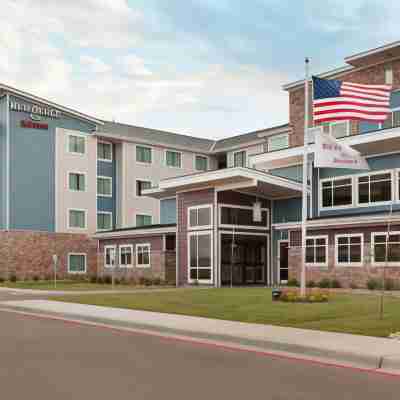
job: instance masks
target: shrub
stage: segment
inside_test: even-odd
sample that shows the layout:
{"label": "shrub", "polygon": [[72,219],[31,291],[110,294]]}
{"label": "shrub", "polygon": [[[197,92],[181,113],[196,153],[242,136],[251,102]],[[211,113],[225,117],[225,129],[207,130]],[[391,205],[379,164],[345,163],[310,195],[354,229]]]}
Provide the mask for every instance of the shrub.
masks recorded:
{"label": "shrub", "polygon": [[33,275],[33,279],[32,277],[33,281],[35,281],[36,282],[40,280],[40,277],[37,275]]}
{"label": "shrub", "polygon": [[138,284],[138,280],[134,277],[130,277],[127,283],[130,285],[134,285],[134,286]]}
{"label": "shrub", "polygon": [[162,281],[160,277],[155,277],[153,280],[153,285],[154,285],[158,286],[162,284]]}
{"label": "shrub", "polygon": [[358,289],[358,285],[354,282],[351,282],[349,286],[351,289]]}
{"label": "shrub", "polygon": [[93,274],[89,276],[89,282],[93,284],[96,283],[97,283],[98,279],[97,281],[97,276]]}
{"label": "shrub", "polygon": [[127,279],[123,276],[119,278],[119,284],[120,284],[122,285],[127,283]]}
{"label": "shrub", "polygon": [[5,279],[4,277],[0,277],[0,283],[4,283]]}
{"label": "shrub", "polygon": [[367,281],[367,288],[370,290],[376,290],[381,288],[381,284],[377,279],[371,278]]}
{"label": "shrub", "polygon": [[146,278],[142,276],[140,277],[139,278],[139,285],[144,286],[146,282]]}
{"label": "shrub", "polygon": [[292,287],[298,287],[299,285],[299,283],[297,279],[296,278],[292,278],[288,280],[287,285],[287,286]]}
{"label": "shrub", "polygon": [[387,278],[389,279],[385,279],[385,281],[384,286],[385,290],[390,291],[395,290],[395,281],[393,279]]}
{"label": "shrub", "polygon": [[341,288],[342,286],[339,280],[335,279],[334,278],[331,282],[331,288]]}
{"label": "shrub", "polygon": [[144,283],[145,286],[150,286],[154,283],[153,282],[152,278],[145,278]]}
{"label": "shrub", "polygon": [[109,275],[105,275],[103,278],[103,283],[106,284],[111,284],[112,282],[112,277]]}
{"label": "shrub", "polygon": [[331,287],[331,283],[330,279],[326,278],[322,279],[318,284],[318,287],[321,288],[329,288]]}
{"label": "shrub", "polygon": [[17,277],[15,273],[12,273],[9,278],[10,283],[11,282],[15,282],[13,283],[17,282]]}
{"label": "shrub", "polygon": [[309,288],[313,288],[316,287],[316,283],[312,280],[308,281],[306,286]]}

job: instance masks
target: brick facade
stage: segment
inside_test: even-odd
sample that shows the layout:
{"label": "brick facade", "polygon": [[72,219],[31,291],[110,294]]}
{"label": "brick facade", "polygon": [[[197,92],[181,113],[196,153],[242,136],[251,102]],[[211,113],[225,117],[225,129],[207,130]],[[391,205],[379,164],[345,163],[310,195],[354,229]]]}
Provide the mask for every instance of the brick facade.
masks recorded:
{"label": "brick facade", "polygon": [[68,273],[68,253],[85,253],[87,256],[87,274],[96,273],[97,267],[97,241],[92,239],[86,235],[62,233],[55,233],[32,231],[0,231],[0,277],[7,278],[14,274],[20,279],[31,279],[34,277],[46,278],[53,274],[53,262],[52,257],[54,253],[58,255],[58,275],[61,279],[72,275]]}

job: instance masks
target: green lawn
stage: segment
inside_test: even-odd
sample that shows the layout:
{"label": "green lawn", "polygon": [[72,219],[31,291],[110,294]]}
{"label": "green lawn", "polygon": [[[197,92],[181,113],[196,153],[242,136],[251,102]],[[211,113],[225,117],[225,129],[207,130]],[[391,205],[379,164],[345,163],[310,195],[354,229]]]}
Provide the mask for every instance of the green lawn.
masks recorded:
{"label": "green lawn", "polygon": [[[57,282],[56,290],[68,291],[81,290],[108,290],[112,289],[112,284],[103,284],[84,282],[80,281],[66,280],[61,280]],[[52,290],[55,290],[54,282],[50,281],[23,281],[11,282],[7,281],[7,282],[0,283],[0,287],[5,287],[23,289]],[[118,289],[124,289],[133,288],[133,286],[123,285],[116,285],[115,288]]]}
{"label": "green lawn", "polygon": [[205,290],[191,289],[182,289],[163,292],[124,294],[109,294],[101,295],[91,294],[75,296],[57,297],[55,300],[115,307],[181,314],[247,322],[296,327],[301,328],[350,333],[374,336],[388,336],[390,333],[400,331],[400,298],[385,296],[385,312],[383,322],[379,318],[379,297],[374,295],[350,294],[333,294],[331,300],[327,303],[310,304],[294,303],[271,302],[271,290],[260,288],[228,288],[226,289],[209,289]]}

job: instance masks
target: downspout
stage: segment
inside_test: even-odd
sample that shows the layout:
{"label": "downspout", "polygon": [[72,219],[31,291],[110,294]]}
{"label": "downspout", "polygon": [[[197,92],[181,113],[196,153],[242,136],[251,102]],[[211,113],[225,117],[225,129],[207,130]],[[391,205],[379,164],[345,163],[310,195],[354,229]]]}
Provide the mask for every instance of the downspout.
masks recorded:
{"label": "downspout", "polygon": [[221,286],[221,278],[218,251],[219,244],[218,229],[218,192],[216,188],[214,188],[214,210],[213,215],[214,213],[213,222],[214,226],[213,227],[214,232],[213,233],[213,241],[214,239],[213,246],[214,244],[213,258],[215,275],[214,282],[214,286],[218,288]]}
{"label": "downspout", "polygon": [[176,268],[175,266],[176,274],[176,279],[175,286],[179,288],[179,214],[178,216],[179,208],[178,204],[179,200],[179,194],[177,194],[176,197],[176,227],[175,246],[175,250]]}

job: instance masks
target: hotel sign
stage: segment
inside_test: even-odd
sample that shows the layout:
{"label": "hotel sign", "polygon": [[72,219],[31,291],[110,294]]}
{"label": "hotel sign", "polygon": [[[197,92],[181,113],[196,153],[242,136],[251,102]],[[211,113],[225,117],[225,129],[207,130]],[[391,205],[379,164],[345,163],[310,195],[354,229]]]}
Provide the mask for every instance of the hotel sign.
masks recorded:
{"label": "hotel sign", "polygon": [[48,107],[44,106],[34,105],[24,103],[20,103],[15,101],[10,101],[10,111],[22,112],[26,113],[31,114],[31,119],[34,120],[40,119],[40,117],[46,117],[56,119],[60,118],[61,112],[53,108]]}

